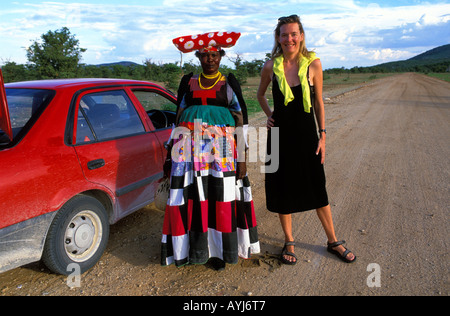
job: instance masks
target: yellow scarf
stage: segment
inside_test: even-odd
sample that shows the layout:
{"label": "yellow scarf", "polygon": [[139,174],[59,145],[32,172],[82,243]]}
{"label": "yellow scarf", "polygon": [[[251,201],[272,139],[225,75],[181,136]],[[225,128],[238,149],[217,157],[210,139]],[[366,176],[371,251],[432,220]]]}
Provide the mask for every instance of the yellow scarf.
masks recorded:
{"label": "yellow scarf", "polygon": [[[311,52],[309,58],[303,56],[300,61],[299,70],[299,78],[301,82],[303,98],[303,103],[305,112],[310,113],[311,104],[310,91],[307,76],[307,72],[310,65],[314,60],[319,59],[314,52]],[[294,100],[294,96],[285,76],[283,63],[284,61],[284,56],[275,57],[273,69],[278,81],[279,85],[281,91],[285,97],[284,105],[286,105],[290,102]]]}

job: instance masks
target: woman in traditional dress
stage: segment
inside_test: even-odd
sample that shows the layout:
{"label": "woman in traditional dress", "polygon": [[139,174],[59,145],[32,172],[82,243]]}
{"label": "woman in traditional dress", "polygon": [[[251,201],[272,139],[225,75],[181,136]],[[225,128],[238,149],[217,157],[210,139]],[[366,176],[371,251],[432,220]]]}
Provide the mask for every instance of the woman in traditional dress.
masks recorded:
{"label": "woman in traditional dress", "polygon": [[[272,54],[272,59],[266,62],[263,68],[260,86],[257,93],[258,100],[263,110],[268,117],[267,126],[271,134],[271,128],[278,128],[279,136],[279,153],[272,153],[271,135],[268,139],[268,154],[272,156],[279,154],[279,168],[274,172],[266,173],[266,203],[269,211],[278,213],[283,231],[285,235],[285,244],[282,251],[281,258],[283,263],[293,265],[298,261],[294,251],[295,244],[292,231],[292,219],[291,214],[316,209],[328,239],[327,250],[346,262],[354,262],[356,258],[353,254],[343,246],[344,241],[340,241],[336,239],[330,206],[328,200],[324,169],[326,132],[325,125],[324,103],[322,98],[323,76],[321,62],[314,52],[306,50],[304,30],[298,15],[280,18],[275,31],[275,44]],[[265,97],[266,90],[272,80],[273,88],[274,111],[272,112]],[[317,119],[318,129],[316,127],[315,117]]]}
{"label": "woman in traditional dress", "polygon": [[250,185],[246,172],[246,149],[245,132],[248,122],[246,106],[238,83],[233,75],[226,77],[219,72],[221,58],[225,53],[223,49],[234,46],[240,33],[215,32],[192,36],[185,36],[172,40],[177,48],[184,53],[195,51],[201,63],[203,72],[197,75],[189,74],[182,78],[178,92],[177,126],[172,133],[172,148],[166,161],[166,171],[171,163],[170,173],[171,187],[164,220],[162,244],[162,265],[206,264],[211,257],[214,268],[221,270],[225,268],[225,263],[234,264],[238,262],[238,257],[247,258],[260,251],[255,215]]}

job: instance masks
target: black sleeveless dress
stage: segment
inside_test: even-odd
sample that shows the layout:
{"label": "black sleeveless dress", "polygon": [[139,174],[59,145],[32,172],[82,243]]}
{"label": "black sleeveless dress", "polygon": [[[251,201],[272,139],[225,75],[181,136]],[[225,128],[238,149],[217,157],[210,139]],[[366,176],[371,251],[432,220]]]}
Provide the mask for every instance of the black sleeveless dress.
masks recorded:
{"label": "black sleeveless dress", "polygon": [[[266,191],[266,204],[269,211],[282,214],[288,214],[306,211],[323,207],[329,204],[327,195],[325,174],[320,155],[315,154],[318,143],[318,137],[313,106],[309,114],[304,111],[301,85],[291,88],[295,99],[286,106],[284,102],[284,96],[280,90],[276,77],[274,75],[273,84],[274,114],[275,126],[279,131],[279,140],[271,140],[274,130],[269,130],[267,145],[267,155],[272,158],[266,164],[266,168],[273,169],[276,164],[276,146],[271,143],[277,141],[279,145],[278,167],[275,172],[266,173],[265,187]],[[314,104],[314,90],[311,86],[311,104]]]}

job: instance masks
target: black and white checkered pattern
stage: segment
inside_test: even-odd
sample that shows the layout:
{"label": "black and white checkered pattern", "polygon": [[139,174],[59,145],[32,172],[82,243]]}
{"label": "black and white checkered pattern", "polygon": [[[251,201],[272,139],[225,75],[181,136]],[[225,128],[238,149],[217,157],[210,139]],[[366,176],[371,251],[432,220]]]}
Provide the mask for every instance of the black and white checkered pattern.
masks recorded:
{"label": "black and white checkered pattern", "polygon": [[[213,176],[193,177],[191,182],[179,179],[178,186],[173,185],[171,191],[176,198],[169,199],[168,208],[178,215],[172,218],[166,213],[165,221],[179,219],[183,224],[176,227],[182,227],[185,233],[174,236],[165,230],[162,240],[162,265],[169,265],[175,263],[178,267],[188,263],[199,264],[206,263],[209,258],[215,257],[223,260],[228,263],[237,263],[238,257],[250,258],[251,254],[259,253],[260,249],[250,183],[247,177],[236,182],[234,176],[228,175],[233,182],[228,182],[222,178],[218,178]],[[216,207],[218,200],[230,205],[230,217],[219,218],[221,213],[217,211]],[[218,224],[225,219],[230,221],[227,232],[222,231]],[[205,226],[205,215],[207,219],[207,230]],[[231,190],[234,194],[231,199]]]}

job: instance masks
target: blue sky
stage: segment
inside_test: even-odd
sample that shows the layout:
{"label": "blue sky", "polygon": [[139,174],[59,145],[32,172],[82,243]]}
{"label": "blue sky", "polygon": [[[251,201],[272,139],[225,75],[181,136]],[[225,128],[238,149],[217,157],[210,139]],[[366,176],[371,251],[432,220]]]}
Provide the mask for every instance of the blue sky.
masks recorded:
{"label": "blue sky", "polygon": [[[0,65],[6,62],[27,63],[25,48],[44,33],[67,26],[80,42],[81,47],[86,48],[82,63],[95,64],[123,61],[132,61],[141,63],[148,58],[157,63],[180,62],[180,54],[171,41],[174,37],[216,31],[232,31],[241,32],[242,36],[235,47],[227,50],[227,55],[233,58],[238,52],[245,60],[264,59],[265,54],[271,51],[273,44],[273,31],[279,17],[296,14],[300,16],[304,25],[308,50],[314,50],[321,57],[324,68],[366,66],[392,61],[407,59],[435,47],[450,43],[450,1],[434,0],[423,1],[417,0],[337,0],[204,0],[200,1],[170,0],[141,1],[129,0],[94,0],[48,1],[30,0],[21,2],[8,0],[1,3],[0,18]],[[183,61],[197,61],[192,53],[183,56]]]}

